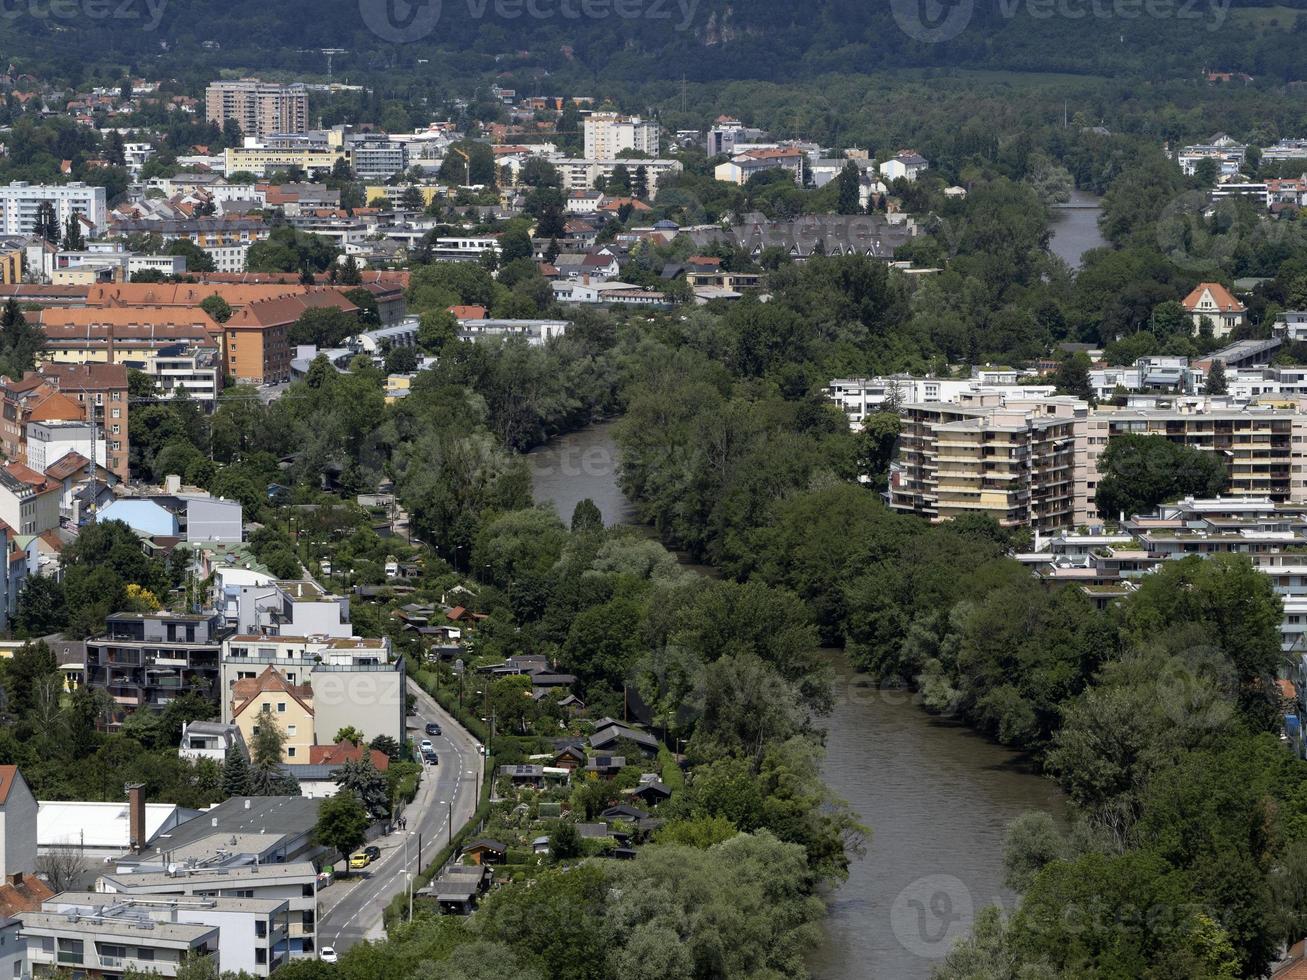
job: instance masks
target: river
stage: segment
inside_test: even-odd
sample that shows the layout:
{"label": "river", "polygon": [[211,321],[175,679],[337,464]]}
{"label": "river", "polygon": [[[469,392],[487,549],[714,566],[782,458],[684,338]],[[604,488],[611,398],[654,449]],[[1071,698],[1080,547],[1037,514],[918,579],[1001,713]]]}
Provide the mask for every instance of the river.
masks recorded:
{"label": "river", "polygon": [[1073,189],[1068,203],[1053,207],[1053,216],[1050,227],[1052,234],[1049,247],[1053,253],[1064,260],[1073,269],[1077,270],[1081,267],[1083,254],[1091,249],[1101,247],[1107,244],[1099,229],[1098,219],[1102,211],[1100,198],[1088,192]]}
{"label": "river", "polygon": [[[828,722],[825,780],[835,793],[846,799],[873,833],[865,859],[853,863],[848,880],[831,894],[825,941],[809,960],[816,980],[924,980],[952,942],[969,931],[974,912],[997,900],[1009,908],[1014,897],[1002,887],[1002,852],[1005,824],[1026,809],[1045,809],[1061,814],[1062,800],[1054,784],[1031,773],[1021,758],[984,740],[961,725],[927,715],[905,692],[880,690],[852,669],[841,652],[829,651],[836,673],[835,708]],[[617,453],[610,422],[556,440],[530,454],[534,496],[538,503],[552,502],[566,522],[579,499],[592,498],[608,523],[630,521],[633,510],[617,485]]]}

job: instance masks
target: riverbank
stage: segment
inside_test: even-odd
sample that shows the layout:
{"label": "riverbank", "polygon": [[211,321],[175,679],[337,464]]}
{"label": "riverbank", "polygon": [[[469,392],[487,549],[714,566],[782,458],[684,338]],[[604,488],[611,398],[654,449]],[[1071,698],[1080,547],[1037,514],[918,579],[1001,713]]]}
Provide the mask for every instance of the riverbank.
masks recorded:
{"label": "riverbank", "polygon": [[[873,834],[866,858],[852,864],[848,881],[830,894],[825,944],[810,959],[811,972],[821,980],[924,980],[952,942],[969,931],[975,911],[996,900],[1010,907],[1014,897],[1002,888],[1002,848],[1005,825],[1024,810],[1041,809],[1062,813],[1061,795],[1054,784],[1030,771],[1020,756],[991,743],[964,726],[927,715],[906,692],[879,690],[837,651],[830,651],[836,682],[834,711],[828,720],[824,780],[833,792],[847,800]],[[565,522],[578,501],[588,497],[598,505],[606,523],[631,521],[634,510],[617,485],[617,450],[610,421],[561,437],[529,455],[535,501],[553,504]]]}

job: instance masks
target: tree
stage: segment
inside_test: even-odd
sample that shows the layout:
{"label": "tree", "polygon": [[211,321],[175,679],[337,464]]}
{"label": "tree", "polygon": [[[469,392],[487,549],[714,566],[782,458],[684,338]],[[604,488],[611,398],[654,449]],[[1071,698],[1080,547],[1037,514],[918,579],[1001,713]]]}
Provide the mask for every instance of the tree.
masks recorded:
{"label": "tree", "polygon": [[1224,395],[1228,393],[1228,386],[1224,362],[1216,358],[1212,363],[1206,380],[1206,392],[1210,395]]}
{"label": "tree", "polygon": [[367,812],[357,796],[351,791],[343,789],[321,802],[314,830],[314,840],[318,845],[329,848],[345,858],[365,842],[369,821]]}
{"label": "tree", "polygon": [[550,854],[553,860],[558,861],[569,860],[579,857],[582,852],[582,842],[575,824],[570,819],[559,822],[549,839]]}
{"label": "tree", "polygon": [[125,143],[120,132],[112,130],[105,144],[104,158],[110,165],[122,167],[126,165]]}
{"label": "tree", "polygon": [[1112,437],[1099,462],[1100,477],[1096,491],[1096,502],[1099,512],[1110,519],[1121,513],[1127,516],[1152,513],[1159,504],[1190,494],[1212,498],[1228,486],[1229,478],[1225,466],[1217,454],[1173,443],[1164,437],[1128,433]]}
{"label": "tree", "polygon": [[234,312],[231,306],[221,295],[214,293],[200,302],[200,307],[217,323],[225,323],[230,319]]}
{"label": "tree", "polygon": [[81,227],[80,218],[75,214],[70,214],[64,226],[62,242],[62,248],[67,251],[82,251],[85,247],[85,239]]}
{"label": "tree", "polygon": [[901,430],[901,419],[896,411],[879,411],[867,415],[864,419],[857,441],[859,474],[866,477],[869,488],[882,492],[888,485],[890,466]]}
{"label": "tree", "polygon": [[180,238],[166,244],[162,254],[185,257],[186,273],[195,273],[216,272],[216,264],[211,253],[190,240]]}
{"label": "tree", "polygon": [[244,749],[241,743],[234,740],[225,752],[223,766],[223,795],[229,798],[251,795],[251,768]]}
{"label": "tree", "polygon": [[1093,401],[1093,393],[1089,373],[1091,364],[1087,355],[1081,351],[1064,356],[1059,363],[1052,379],[1059,395],[1068,395],[1087,401]]}
{"label": "tree", "polygon": [[258,714],[258,723],[251,748],[252,757],[249,780],[250,795],[261,796],[299,795],[298,780],[281,770],[286,734],[270,711]]}
{"label": "tree", "polygon": [[83,885],[84,878],[90,869],[90,865],[79,847],[72,844],[54,844],[36,859],[36,871],[43,876],[55,893],[72,890]]}
{"label": "tree", "polygon": [[596,531],[602,531],[604,526],[602,515],[598,507],[590,498],[584,498],[576,504],[573,511],[570,528],[573,534],[586,533]]}
{"label": "tree", "polygon": [[415,348],[408,346],[396,346],[389,349],[386,353],[384,361],[384,368],[388,374],[404,374],[411,373],[418,368],[418,355]]}
{"label": "tree", "polygon": [[[348,255],[344,263],[339,264],[338,280],[342,285],[355,286],[362,283],[362,275],[354,255]],[[333,264],[333,269],[337,268]]]}
{"label": "tree", "polygon": [[852,215],[860,213],[860,191],[861,175],[857,165],[853,160],[849,160],[842,169],[837,179],[838,183],[838,192],[837,213],[847,215]]}
{"label": "tree", "polygon": [[334,735],[333,743],[338,745],[343,742],[347,742],[356,746],[362,745],[364,741],[364,737],[363,733],[353,726],[347,726],[338,730]]}
{"label": "tree", "polygon": [[649,177],[647,165],[641,164],[635,168],[632,180],[632,196],[639,199],[647,199],[649,196]]}
{"label": "tree", "polygon": [[500,251],[499,255],[500,263],[505,265],[514,260],[524,258],[531,259],[533,251],[530,237],[522,229],[515,229],[500,236]]}
{"label": "tree", "polygon": [[393,761],[397,761],[401,758],[402,750],[400,745],[393,737],[383,734],[375,737],[369,744],[370,748],[383,752]]}
{"label": "tree", "polygon": [[389,814],[390,804],[388,784],[385,775],[375,768],[369,751],[364,751],[360,759],[346,761],[334,773],[333,780],[340,788],[339,793],[352,795],[360,801],[371,819],[379,819]]}
{"label": "tree", "polygon": [[52,201],[42,201],[38,206],[36,214],[34,229],[35,234],[53,244],[58,242],[60,235],[60,229],[56,210]]}
{"label": "tree", "polygon": [[62,629],[67,624],[68,614],[62,584],[51,576],[28,575],[18,596],[18,607],[15,628],[20,636],[31,637],[41,637]]}

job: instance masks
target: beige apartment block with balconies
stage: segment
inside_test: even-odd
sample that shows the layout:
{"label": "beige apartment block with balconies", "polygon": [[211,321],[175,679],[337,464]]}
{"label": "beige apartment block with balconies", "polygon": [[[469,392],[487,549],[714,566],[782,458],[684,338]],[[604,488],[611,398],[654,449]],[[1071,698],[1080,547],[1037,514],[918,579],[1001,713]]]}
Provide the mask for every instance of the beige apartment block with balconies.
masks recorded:
{"label": "beige apartment block with balconies", "polygon": [[1128,409],[1102,409],[1089,414],[1078,509],[1084,509],[1088,520],[1115,519],[1120,515],[1100,515],[1093,504],[1094,490],[1098,477],[1099,458],[1112,438],[1128,433],[1162,437],[1181,445],[1218,454],[1226,466],[1230,479],[1227,495],[1246,497],[1265,497],[1280,503],[1307,503],[1307,416],[1293,409],[1256,407],[1226,408],[1204,406],[1190,410]]}
{"label": "beige apartment block with balconies", "polygon": [[1069,527],[1081,521],[1077,508],[1077,451],[1084,449],[1088,404],[1075,398],[1006,399],[999,393],[980,391],[963,395],[957,404],[919,403],[903,405],[899,465],[890,484],[890,504],[895,509],[913,512],[938,522],[973,513],[988,514],[1005,527],[1029,526],[1041,530]]}

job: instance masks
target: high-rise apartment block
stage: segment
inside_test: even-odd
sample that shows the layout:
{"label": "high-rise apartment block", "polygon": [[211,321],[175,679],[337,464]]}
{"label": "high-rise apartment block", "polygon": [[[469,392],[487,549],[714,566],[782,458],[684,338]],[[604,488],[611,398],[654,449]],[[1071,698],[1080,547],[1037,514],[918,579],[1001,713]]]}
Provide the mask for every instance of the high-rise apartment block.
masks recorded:
{"label": "high-rise apartment block", "polygon": [[308,102],[307,89],[301,83],[285,84],[263,82],[255,79],[243,79],[238,81],[220,81],[211,83],[206,92],[206,120],[221,126],[229,119],[235,120],[245,136],[263,137],[274,134],[305,133],[308,128]]}
{"label": "high-rise apartment block", "polygon": [[639,117],[629,117],[610,112],[591,113],[584,121],[584,157],[588,160],[615,160],[623,150],[637,151],[656,158],[659,148],[658,126],[656,122],[643,120]]}

